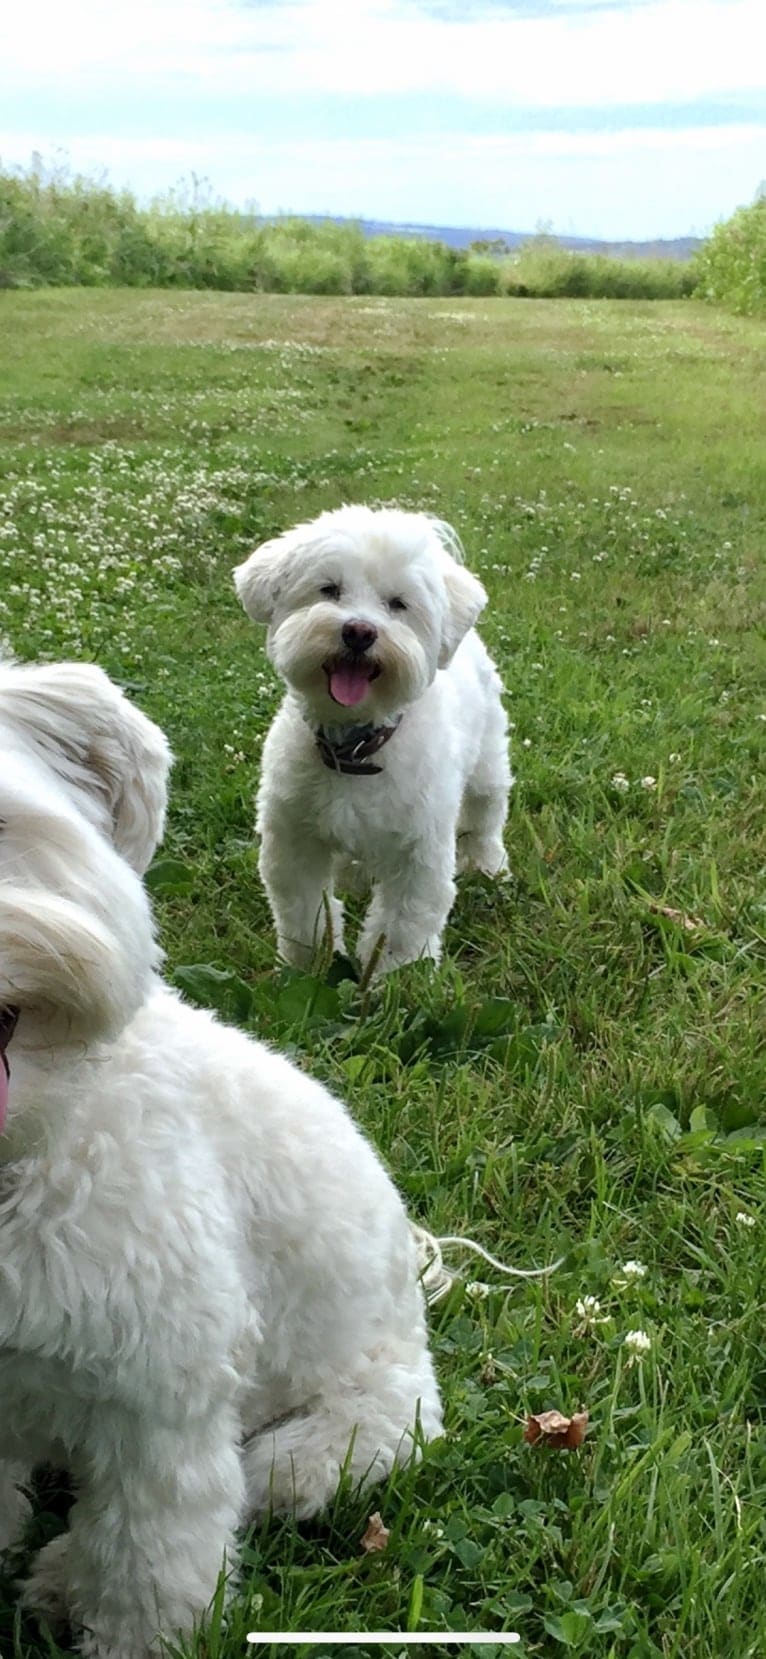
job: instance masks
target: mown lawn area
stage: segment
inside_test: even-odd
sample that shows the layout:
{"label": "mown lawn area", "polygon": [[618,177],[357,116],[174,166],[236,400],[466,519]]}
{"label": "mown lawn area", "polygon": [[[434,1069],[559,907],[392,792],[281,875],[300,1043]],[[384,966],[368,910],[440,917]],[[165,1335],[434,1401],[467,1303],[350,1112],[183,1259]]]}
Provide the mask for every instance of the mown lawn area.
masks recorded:
{"label": "mown lawn area", "polygon": [[[347,300],[212,294],[63,290],[0,295],[0,630],[21,657],[96,658],[168,730],[176,755],[169,836],[150,875],[171,979],[291,1053],[345,1096],[386,1159],[416,1218],[437,1233],[467,1232],[519,1267],[567,1259],[549,1281],[506,1285],[478,1261],[431,1318],[448,1426],[443,1442],[371,1500],[347,1493],[321,1525],[262,1524],[246,1541],[243,1598],[198,1654],[241,1659],[251,1629],[519,1631],[527,1655],[754,1657],[766,1653],[766,1355],[764,1350],[766,1083],[766,579],[765,349],[763,327],[689,303]],[[481,626],[506,683],[517,781],[507,831],[512,884],[462,883],[442,970],[405,969],[377,992],[279,973],[250,833],[261,742],[280,690],[231,588],[230,569],[258,541],[321,508],[357,500],[425,507],[452,521],[492,597]],[[523,1443],[525,1414],[550,1408],[591,1413],[585,1446],[569,1452]],[[9,1579],[0,1592],[0,1649],[5,1656],[57,1651],[15,1615]],[[358,1542],[374,1507],[392,1532],[385,1553],[364,1555]],[[650,1344],[639,1358],[624,1338],[639,1330]],[[54,1527],[47,1488],[37,1531]]]}

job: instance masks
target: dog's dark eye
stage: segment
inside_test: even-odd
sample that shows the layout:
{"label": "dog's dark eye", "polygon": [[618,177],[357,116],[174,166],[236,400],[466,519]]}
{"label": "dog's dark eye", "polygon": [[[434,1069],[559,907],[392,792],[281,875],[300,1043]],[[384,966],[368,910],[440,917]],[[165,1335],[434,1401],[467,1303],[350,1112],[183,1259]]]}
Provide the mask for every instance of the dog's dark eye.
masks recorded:
{"label": "dog's dark eye", "polygon": [[335,583],[328,583],[319,588],[320,595],[332,601],[336,601],[340,599],[341,591],[340,586]]}
{"label": "dog's dark eye", "polygon": [[399,597],[396,596],[391,598],[388,602],[389,609],[394,612],[403,612],[407,610],[407,604]]}

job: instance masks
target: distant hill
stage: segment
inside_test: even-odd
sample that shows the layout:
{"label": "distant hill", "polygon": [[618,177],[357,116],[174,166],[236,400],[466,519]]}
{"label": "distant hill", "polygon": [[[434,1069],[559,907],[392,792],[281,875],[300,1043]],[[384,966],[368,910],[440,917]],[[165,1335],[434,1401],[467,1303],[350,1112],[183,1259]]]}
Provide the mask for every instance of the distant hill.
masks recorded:
{"label": "distant hill", "polygon": [[[464,249],[477,242],[493,243],[499,253],[504,248],[511,252],[534,238],[534,234],[489,227],[457,227],[388,222],[371,219],[354,219],[330,215],[290,214],[313,224],[358,224],[366,237],[395,236],[438,241],[457,249]],[[562,235],[551,235],[550,240],[573,251],[605,254],[622,258],[649,258],[689,260],[702,245],[703,239],[689,236],[672,239],[609,242],[596,239]]]}

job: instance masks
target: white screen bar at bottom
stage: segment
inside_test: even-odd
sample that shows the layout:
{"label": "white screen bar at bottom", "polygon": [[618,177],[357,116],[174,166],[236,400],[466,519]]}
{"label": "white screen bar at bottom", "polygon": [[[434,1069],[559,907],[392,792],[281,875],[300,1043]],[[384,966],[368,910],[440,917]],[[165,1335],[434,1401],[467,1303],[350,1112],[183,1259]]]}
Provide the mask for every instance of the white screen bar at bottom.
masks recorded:
{"label": "white screen bar at bottom", "polygon": [[248,1644],[316,1644],[329,1643],[360,1646],[371,1645],[516,1645],[522,1640],[519,1632],[483,1633],[426,1632],[410,1633],[386,1632],[365,1633],[342,1632],[285,1632],[249,1632],[246,1637]]}

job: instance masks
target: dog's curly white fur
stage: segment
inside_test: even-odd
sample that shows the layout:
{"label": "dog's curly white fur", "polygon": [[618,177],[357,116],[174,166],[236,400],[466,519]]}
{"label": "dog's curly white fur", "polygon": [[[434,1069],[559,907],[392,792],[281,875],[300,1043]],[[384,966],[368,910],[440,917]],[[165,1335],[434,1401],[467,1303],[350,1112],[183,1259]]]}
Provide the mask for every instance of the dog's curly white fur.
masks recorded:
{"label": "dog's curly white fur", "polygon": [[[483,585],[460,563],[460,543],[450,526],[419,513],[354,506],[325,513],[258,548],[235,572],[235,586],[250,618],[268,624],[267,653],[289,689],[264,743],[257,821],[261,841],[260,868],[275,920],[280,956],[298,967],[309,963],[328,918],[335,950],[344,949],[342,908],[333,888],[351,867],[374,890],[358,948],[363,964],[374,956],[380,972],[421,957],[439,958],[442,932],[454,898],[456,869],[474,868],[496,876],[508,869],[502,836],[511,781],[507,729],[498,675],[473,625],[488,600]],[[355,733],[379,733],[387,741],[374,754],[375,775],[332,769],[326,761]]]}
{"label": "dog's curly white fur", "polygon": [[247,1514],[270,1506],[309,1517],[331,1498],[344,1463],[353,1479],[381,1475],[414,1451],[418,1416],[425,1439],[440,1431],[440,1404],[428,1349],[415,1245],[401,1201],[377,1157],[340,1103],[286,1060],[183,1002],[157,978],[158,953],[141,876],[161,832],[169,755],[164,738],[95,667],[25,667],[3,664],[0,677],[0,1007],[20,1012],[7,1052],[11,1075],[0,1145],[0,1550],[15,1542],[28,1511],[22,1490],[34,1465],[43,1460],[71,1469],[77,1492],[67,1532],[42,1549],[28,1580],[26,1601],[49,1617],[68,1617],[91,1659],[146,1659],[160,1631],[189,1634],[213,1594],[224,1559],[235,1561],[235,1530]]}

